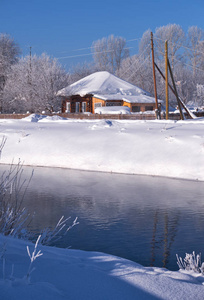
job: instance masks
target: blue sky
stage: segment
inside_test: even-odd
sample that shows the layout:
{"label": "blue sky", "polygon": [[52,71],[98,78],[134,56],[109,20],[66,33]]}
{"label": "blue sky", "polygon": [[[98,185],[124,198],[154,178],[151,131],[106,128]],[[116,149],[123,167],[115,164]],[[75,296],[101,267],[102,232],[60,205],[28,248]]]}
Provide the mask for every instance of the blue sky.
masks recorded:
{"label": "blue sky", "polygon": [[[68,56],[76,56],[71,58],[61,59],[59,61],[68,68],[71,66],[83,61],[90,61],[91,56],[78,56],[91,53],[90,49],[78,50],[78,49],[90,47],[93,41],[112,34],[126,38],[126,40],[141,38],[143,33],[149,28],[154,32],[155,28],[172,23],[180,24],[186,32],[188,27],[194,25],[204,29],[204,0],[170,0],[126,0],[122,1],[118,0],[83,0],[0,0],[0,32],[10,34],[20,46],[25,56],[29,53],[29,46],[32,46],[32,52],[39,55],[44,52],[50,55],[58,58]],[[128,42],[128,46],[132,47],[131,54],[137,53],[138,41]]]}

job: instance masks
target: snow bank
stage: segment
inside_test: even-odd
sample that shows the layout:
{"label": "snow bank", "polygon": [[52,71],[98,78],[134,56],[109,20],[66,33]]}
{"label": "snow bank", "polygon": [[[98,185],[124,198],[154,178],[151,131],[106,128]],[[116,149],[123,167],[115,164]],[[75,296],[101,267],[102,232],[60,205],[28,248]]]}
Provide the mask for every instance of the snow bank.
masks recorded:
{"label": "snow bank", "polygon": [[101,107],[95,108],[95,113],[98,114],[130,114],[130,109],[129,107],[121,106],[111,106],[109,107]]}
{"label": "snow bank", "polygon": [[190,121],[165,121],[157,120],[153,121],[111,120],[75,120],[71,119],[67,120],[54,120],[49,117],[36,115],[32,115],[22,120],[0,120],[0,137],[6,136],[7,140],[1,158],[1,163],[10,164],[12,160],[16,163],[20,160],[26,165],[37,166],[44,166],[68,168],[97,171],[160,176],[198,180],[204,180],[204,119],[198,119]]}
{"label": "snow bank", "polygon": [[[31,275],[31,280],[29,285],[25,277],[29,266],[29,260],[26,249],[27,244],[32,253],[34,245],[24,241],[2,236],[0,234],[0,249],[5,242],[6,251],[3,257],[5,262],[5,278],[0,274],[0,294],[2,300],[26,299],[51,300],[58,300],[73,299],[82,300],[86,299],[93,300],[115,299],[120,300],[129,299],[172,299],[176,300],[185,299],[195,299],[199,300],[203,299],[203,287],[204,277],[199,274],[182,271],[172,272],[165,269],[147,267],[143,267],[138,264],[121,258],[101,253],[80,251],[80,250],[61,249],[42,246],[37,247],[42,251],[43,255],[36,260],[33,265],[35,268]],[[12,265],[14,265],[14,272],[10,279]],[[0,259],[0,269],[2,270],[3,259]]]}

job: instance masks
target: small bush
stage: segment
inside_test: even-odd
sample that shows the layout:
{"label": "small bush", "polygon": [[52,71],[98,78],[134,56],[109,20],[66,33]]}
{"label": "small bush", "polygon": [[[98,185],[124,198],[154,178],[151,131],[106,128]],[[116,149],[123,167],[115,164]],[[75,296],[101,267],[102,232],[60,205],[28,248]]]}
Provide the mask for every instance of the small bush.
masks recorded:
{"label": "small bush", "polygon": [[183,270],[192,271],[196,273],[202,273],[204,276],[204,263],[201,263],[201,254],[197,254],[197,256],[193,250],[193,253],[191,254],[186,253],[186,255],[184,259],[183,259],[176,254],[177,259],[177,263],[179,267],[179,269]]}

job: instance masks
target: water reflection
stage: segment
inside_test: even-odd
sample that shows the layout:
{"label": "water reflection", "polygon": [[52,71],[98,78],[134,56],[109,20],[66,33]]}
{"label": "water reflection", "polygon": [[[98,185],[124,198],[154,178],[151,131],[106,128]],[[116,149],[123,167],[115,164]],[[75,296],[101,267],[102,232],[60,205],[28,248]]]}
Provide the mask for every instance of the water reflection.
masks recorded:
{"label": "water reflection", "polygon": [[[163,256],[162,263],[162,267],[167,267],[167,266],[169,262],[169,258],[173,244],[177,234],[177,229],[179,225],[179,217],[180,213],[178,211],[172,218],[172,220],[169,216],[168,211],[164,212],[165,213],[160,214],[158,210],[154,213],[154,217],[153,231],[151,245],[151,266],[154,266],[156,257],[157,249],[159,249],[163,251],[162,258]],[[163,232],[159,232],[161,228],[163,228]]]}
{"label": "water reflection", "polygon": [[[30,229],[37,234],[43,227],[53,227],[62,215],[74,217],[78,216],[80,224],[72,229],[64,239],[58,242],[57,246],[64,247],[72,246],[72,248],[85,250],[106,252],[133,260],[147,266],[162,266],[177,270],[175,255],[184,256],[186,252],[204,252],[204,240],[203,236],[204,220],[204,210],[203,191],[204,183],[152,177],[113,174],[73,171],[75,170],[43,168],[34,168],[34,175],[26,195],[25,204],[29,211],[35,213]],[[26,179],[31,174],[32,168],[24,167],[24,175]],[[6,166],[1,166],[2,171]]]}

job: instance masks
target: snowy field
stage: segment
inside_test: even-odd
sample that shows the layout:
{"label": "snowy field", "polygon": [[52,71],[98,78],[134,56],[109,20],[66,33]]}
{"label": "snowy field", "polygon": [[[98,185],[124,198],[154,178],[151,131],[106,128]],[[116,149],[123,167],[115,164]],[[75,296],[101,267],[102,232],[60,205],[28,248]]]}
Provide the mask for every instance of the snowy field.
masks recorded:
{"label": "snowy field", "polygon": [[[204,181],[204,120],[200,119],[189,121],[124,121],[98,120],[91,121],[69,120],[64,120],[57,117],[45,117],[33,115],[23,120],[0,120],[0,132],[1,138],[6,137],[6,142],[1,157],[1,163],[9,164],[13,161],[18,164],[19,159],[25,165],[58,167],[98,171],[163,176]],[[37,250],[41,250],[43,254],[32,263],[35,270],[31,273],[30,278],[26,278],[30,262],[26,248],[27,244],[32,255],[34,244],[0,235],[0,299],[5,300],[23,299],[53,300],[70,299],[83,300],[108,299],[112,300],[133,299],[203,299],[204,278],[201,274],[184,271],[178,271],[174,272],[159,268],[145,267],[124,259],[101,253],[78,251],[80,250],[61,249],[39,246]]]}
{"label": "snowy field", "polygon": [[10,164],[13,159],[15,164],[20,160],[24,165],[69,168],[82,170],[86,170],[132,174],[138,174],[198,180],[204,181],[204,119],[200,119],[185,121],[164,121],[158,120],[152,121],[112,120],[64,120],[56,116],[50,117],[33,115],[21,120],[0,120],[0,137],[6,137],[6,143],[1,158],[1,163]]}

